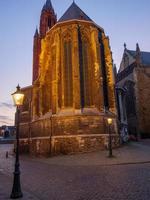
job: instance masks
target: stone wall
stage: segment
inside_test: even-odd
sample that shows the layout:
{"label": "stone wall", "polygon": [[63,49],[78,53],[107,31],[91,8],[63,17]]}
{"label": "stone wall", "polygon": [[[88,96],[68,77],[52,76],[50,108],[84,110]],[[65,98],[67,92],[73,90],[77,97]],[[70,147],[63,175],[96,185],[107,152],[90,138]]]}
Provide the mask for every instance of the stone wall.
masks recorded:
{"label": "stone wall", "polygon": [[[108,128],[106,123],[106,119],[103,115],[101,116],[80,116],[54,116],[50,118],[41,119],[37,121],[31,123],[30,129],[27,124],[23,124],[20,129],[21,133],[21,152],[28,152],[28,150],[31,154],[38,155],[49,155],[66,154],[82,152],[86,152],[93,151],[106,148],[108,144]],[[116,129],[115,120],[114,121],[114,125],[112,125],[111,131],[113,139],[113,143],[114,147],[119,145],[119,137],[116,133]],[[30,134],[27,134],[29,130]]]}
{"label": "stone wall", "polygon": [[135,73],[135,77],[136,83],[135,87],[136,95],[137,111],[138,121],[139,131],[141,135],[141,137],[150,137],[150,67],[142,67],[140,68],[136,68]]}
{"label": "stone wall", "polygon": [[[102,135],[91,135],[90,136],[84,135],[79,135],[72,137],[62,136],[64,137],[53,137],[55,136],[44,138],[41,137],[37,138],[33,138],[30,140],[25,139],[21,139],[20,144],[20,153],[30,153],[31,155],[38,156],[50,156],[64,154],[62,155],[68,154],[81,153],[86,152],[90,152],[99,150],[103,150],[108,148],[108,135]],[[112,144],[113,148],[118,147],[120,144],[120,140],[119,135],[112,135]]]}
{"label": "stone wall", "polygon": [[[90,136],[86,135],[80,135],[72,137],[63,137],[55,138],[57,137],[52,137],[52,152],[50,152],[54,155],[61,154],[75,153],[84,152],[89,152],[99,150],[103,150],[108,147],[108,135],[103,135],[91,135]],[[112,136],[113,140],[113,147],[115,147],[119,145],[119,139],[118,135],[114,135]]]}

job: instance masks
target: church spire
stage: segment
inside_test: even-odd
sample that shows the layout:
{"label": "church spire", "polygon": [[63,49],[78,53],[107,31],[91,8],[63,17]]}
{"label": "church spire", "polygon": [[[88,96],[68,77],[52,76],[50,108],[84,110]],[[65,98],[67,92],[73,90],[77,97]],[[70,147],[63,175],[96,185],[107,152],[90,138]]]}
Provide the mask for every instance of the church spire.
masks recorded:
{"label": "church spire", "polygon": [[35,32],[34,37],[40,36],[39,35],[37,26]]}
{"label": "church spire", "polygon": [[140,66],[141,62],[141,53],[138,42],[136,45],[136,61],[138,68]]}
{"label": "church spire", "polygon": [[46,2],[46,6],[52,8],[52,5],[51,0],[47,0]]}
{"label": "church spire", "polygon": [[42,10],[53,10],[53,6],[52,5],[51,0],[47,0],[45,4],[44,5]]}
{"label": "church spire", "polygon": [[127,48],[127,46],[125,42],[124,44],[124,50],[128,49]]}
{"label": "church spire", "polygon": [[47,31],[54,25],[55,25],[55,24],[57,20],[56,18],[57,18],[52,5],[51,0],[46,0],[46,2],[43,7],[41,14],[40,21],[40,37],[43,38],[45,37]]}
{"label": "church spire", "polygon": [[139,53],[140,53],[140,50],[139,45],[140,44],[136,43],[136,52]]}
{"label": "church spire", "polygon": [[38,77],[39,71],[39,63],[40,47],[40,38],[37,26],[35,32],[34,36],[33,45],[33,75],[32,80],[33,84],[34,82]]}

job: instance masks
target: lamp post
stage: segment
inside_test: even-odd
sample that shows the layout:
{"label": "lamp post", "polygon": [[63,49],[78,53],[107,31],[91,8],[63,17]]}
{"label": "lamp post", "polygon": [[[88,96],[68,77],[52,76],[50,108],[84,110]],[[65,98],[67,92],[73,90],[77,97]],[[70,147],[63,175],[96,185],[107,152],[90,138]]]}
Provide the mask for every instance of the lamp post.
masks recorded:
{"label": "lamp post", "polygon": [[108,145],[109,153],[108,157],[110,158],[113,157],[112,152],[112,141],[111,132],[112,118],[107,118],[108,127],[109,135],[109,144]]}
{"label": "lamp post", "polygon": [[25,95],[21,92],[19,84],[16,88],[17,88],[16,93],[15,91],[12,95],[14,103],[14,104],[16,107],[16,152],[15,165],[14,178],[12,192],[10,197],[11,199],[15,199],[23,197],[23,194],[21,190],[20,177],[20,170],[19,166],[20,168],[19,159],[19,124],[20,110],[20,106],[24,105],[23,104],[24,96]]}

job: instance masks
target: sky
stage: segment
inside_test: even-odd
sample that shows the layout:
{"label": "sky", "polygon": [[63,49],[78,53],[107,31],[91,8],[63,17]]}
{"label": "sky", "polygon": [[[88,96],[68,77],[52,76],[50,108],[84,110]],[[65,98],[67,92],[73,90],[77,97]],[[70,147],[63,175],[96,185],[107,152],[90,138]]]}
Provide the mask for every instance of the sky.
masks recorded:
{"label": "sky", "polygon": [[[13,105],[11,94],[15,91],[18,83],[23,87],[31,85],[32,79],[32,60],[33,40],[33,36],[35,32],[36,26],[39,27],[39,22],[41,10],[46,0],[0,0],[0,73],[1,77],[0,92],[0,126],[5,124],[11,126],[14,122],[14,116],[15,108]],[[110,39],[110,44],[113,55],[114,63],[119,67],[124,49],[123,44],[126,43],[128,49],[135,50],[138,41],[141,51],[150,51],[150,25],[149,21],[150,17],[150,0],[75,0],[76,4],[94,21],[105,30],[106,35],[108,35]],[[73,0],[51,0],[56,13],[58,20],[71,4]]]}

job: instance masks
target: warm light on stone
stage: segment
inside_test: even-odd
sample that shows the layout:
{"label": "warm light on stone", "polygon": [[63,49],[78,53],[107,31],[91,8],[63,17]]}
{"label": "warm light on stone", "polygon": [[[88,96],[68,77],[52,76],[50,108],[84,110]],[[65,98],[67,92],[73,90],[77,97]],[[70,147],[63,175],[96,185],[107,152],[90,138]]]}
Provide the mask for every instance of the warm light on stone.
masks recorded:
{"label": "warm light on stone", "polygon": [[[27,112],[31,113],[30,118],[31,123],[25,120],[25,113],[22,114],[23,124],[21,127],[21,131],[23,136],[22,142],[22,146],[27,146],[24,142],[25,137],[30,136],[30,152],[40,154],[64,154],[76,152],[91,151],[97,149],[104,149],[108,134],[106,119],[108,117],[104,107],[116,113],[114,89],[114,83],[112,65],[112,56],[108,38],[105,34],[103,29],[98,26],[84,14],[85,20],[79,19],[68,20],[64,17],[61,18],[61,24],[59,21],[46,32],[43,31],[48,29],[48,25],[44,22],[53,21],[54,16],[49,14],[54,12],[49,10],[45,21],[45,14],[41,13],[41,24],[39,34],[43,34],[39,46],[34,36],[34,56],[33,74],[35,74],[33,82],[30,106]],[[112,128],[112,134],[114,138],[114,141],[118,141],[117,129],[115,127],[116,119],[114,116],[114,125]],[[82,13],[78,6],[74,2],[69,9],[73,9],[74,13]],[[39,37],[37,33],[35,37]]]}
{"label": "warm light on stone", "polygon": [[112,118],[108,118],[107,121],[110,126],[112,123]]}

